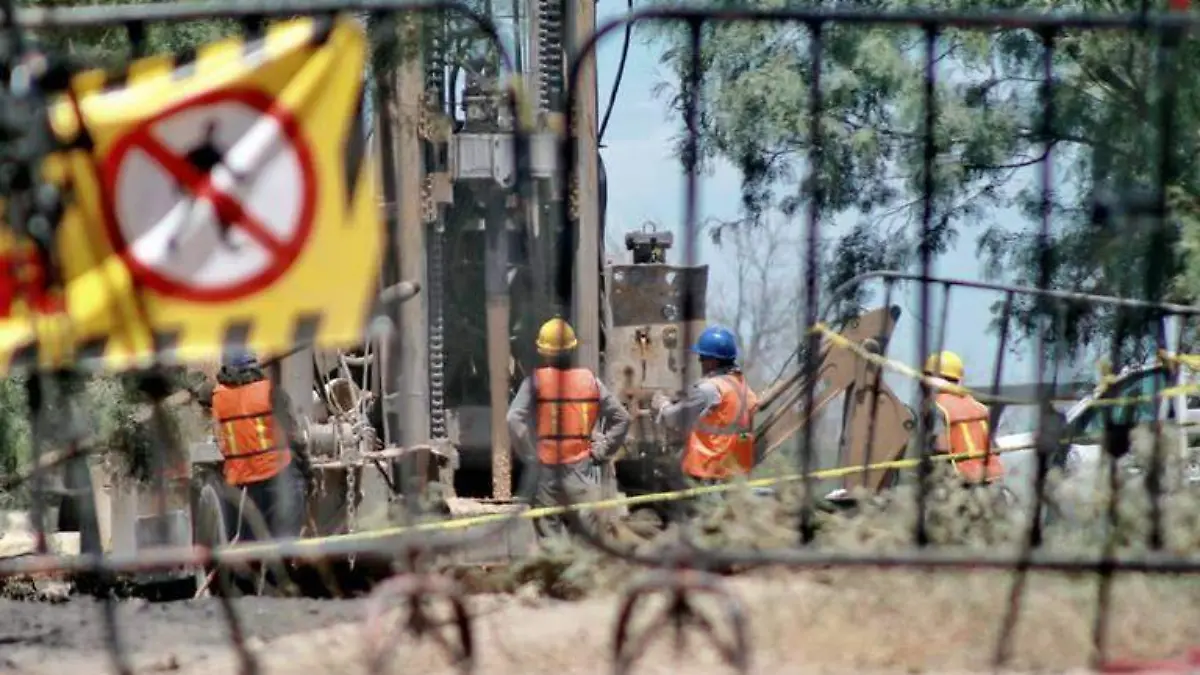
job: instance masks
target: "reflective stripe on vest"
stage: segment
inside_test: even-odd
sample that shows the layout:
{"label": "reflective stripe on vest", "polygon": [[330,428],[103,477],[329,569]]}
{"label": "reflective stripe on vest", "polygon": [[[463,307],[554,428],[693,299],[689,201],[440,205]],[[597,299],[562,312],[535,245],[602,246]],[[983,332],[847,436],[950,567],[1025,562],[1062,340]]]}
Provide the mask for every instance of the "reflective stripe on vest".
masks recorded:
{"label": "reflective stripe on vest", "polygon": [[757,405],[757,397],[740,375],[726,374],[707,380],[719,389],[720,402],[697,422],[689,435],[682,463],[684,473],[694,478],[705,480],[718,480],[749,472],[753,467],[754,443],[753,418]]}
{"label": "reflective stripe on vest", "polygon": [[232,486],[258,482],[272,478],[291,462],[291,451],[280,443],[283,435],[274,419],[271,398],[271,382],[262,380],[231,388],[220,384],[214,389],[212,411],[218,445],[224,457],[224,473],[226,482]]}
{"label": "reflective stripe on vest", "polygon": [[538,460],[544,464],[558,464],[578,462],[590,456],[592,432],[598,420],[600,397],[599,384],[594,374],[586,368],[560,369],[545,367],[534,371],[535,408],[537,431]]}
{"label": "reflective stripe on vest", "polygon": [[[990,451],[989,409],[971,397],[942,392],[935,397],[935,404],[945,421],[944,442],[949,454],[984,453]],[[990,482],[1003,476],[1003,468],[997,455],[950,461],[960,476],[970,482]]]}

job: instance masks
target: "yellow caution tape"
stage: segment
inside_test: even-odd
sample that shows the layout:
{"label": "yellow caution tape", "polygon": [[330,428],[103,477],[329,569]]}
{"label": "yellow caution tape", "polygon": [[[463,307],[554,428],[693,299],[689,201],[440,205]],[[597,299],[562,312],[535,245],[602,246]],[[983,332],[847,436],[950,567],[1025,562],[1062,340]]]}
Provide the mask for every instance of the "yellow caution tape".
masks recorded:
{"label": "yellow caution tape", "polygon": [[[923,459],[913,458],[813,471],[807,474],[796,474],[697,487],[566,505],[533,508],[517,513],[496,513],[323,537],[308,538],[292,543],[297,548],[319,548],[330,543],[378,540],[408,534],[458,530],[507,521],[511,519],[533,520],[576,512],[594,511],[680,500],[746,488],[767,487],[810,480],[824,480],[881,470],[904,470],[919,467]],[[870,362],[925,383],[932,388],[971,395],[984,402],[1029,403],[975,392],[966,387],[931,378],[905,364],[871,353],[819,322],[812,330]],[[1033,444],[982,452],[934,455],[928,459],[938,462],[985,458],[989,454],[994,456],[1034,448]],[[1200,355],[1160,355],[1160,359],[1173,361],[1200,372]],[[240,552],[265,554],[275,550],[276,544],[258,543],[231,545]],[[1153,401],[1155,397],[1144,396],[1131,398],[1094,400],[1092,404],[1111,406]],[[1159,398],[1200,391],[1200,384],[1165,388],[1159,394]],[[1089,437],[1074,439],[1078,443],[1099,443],[1100,439]]]}
{"label": "yellow caution tape", "polygon": [[[407,534],[457,530],[504,522],[511,519],[534,520],[576,512],[594,511],[672,501],[748,488],[765,487],[804,481],[806,474],[790,474],[785,476],[739,481],[722,484],[593,501],[567,505],[531,508],[518,513],[495,513],[352,533],[302,539],[291,543],[293,547],[301,549],[309,547],[317,549],[330,543],[379,540]],[[917,468],[923,459],[914,458],[881,462],[872,464],[819,470],[806,475],[813,480],[831,479],[878,470],[899,470]],[[276,550],[276,543],[249,543],[220,547],[226,549],[237,549],[239,553],[264,554]],[[976,452],[951,455],[933,455],[929,459],[936,462],[984,458],[988,453]],[[990,454],[994,456],[1027,448],[1022,447],[993,450]],[[218,548],[214,553],[221,554]]]}
{"label": "yellow caution tape", "polygon": [[[810,330],[821,335],[835,345],[846,349],[868,362],[904,375],[923,383],[934,390],[971,396],[984,403],[1003,403],[1011,405],[1027,405],[1037,402],[1023,399],[1013,399],[975,391],[967,387],[929,376],[903,363],[870,352],[819,322]],[[1116,407],[1153,402],[1160,399],[1183,395],[1200,393],[1200,384],[1166,387],[1159,391],[1157,396],[1143,396],[1101,399],[1096,397],[1089,404],[1099,407]],[[1200,355],[1172,355],[1160,352],[1159,357],[1160,361],[1177,363],[1200,373]],[[1096,390],[1102,392],[1118,379],[1110,370],[1101,374],[1101,381]],[[1077,400],[1051,397],[1050,401],[1067,402]]]}
{"label": "yellow caution tape", "polygon": [[[533,520],[576,512],[595,511],[673,501],[749,488],[766,487],[801,482],[808,478],[812,480],[834,479],[879,470],[905,470],[919,467],[923,458],[910,458],[860,465],[818,470],[805,474],[800,473],[768,478],[732,481],[728,483],[556,506],[531,508],[518,513],[494,513],[330,536],[307,538],[289,543],[300,550],[312,547],[314,553],[327,544],[379,540],[409,534],[459,530],[490,524],[501,523],[512,519]],[[932,455],[928,458],[933,462],[944,462],[983,458],[989,455],[996,456],[1034,448],[1032,444],[994,449],[989,453],[982,452]],[[240,553],[254,555],[266,555],[276,551],[279,545],[271,543],[249,543],[226,546],[213,551],[218,557],[221,550],[236,549]],[[1098,438],[1084,437],[1075,440],[1082,443],[1100,443]]]}

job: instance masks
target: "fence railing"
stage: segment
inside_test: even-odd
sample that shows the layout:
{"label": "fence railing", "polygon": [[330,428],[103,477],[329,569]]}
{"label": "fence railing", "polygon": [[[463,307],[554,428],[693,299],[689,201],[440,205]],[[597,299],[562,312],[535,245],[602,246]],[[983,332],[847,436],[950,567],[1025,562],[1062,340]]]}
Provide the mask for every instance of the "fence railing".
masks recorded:
{"label": "fence railing", "polygon": [[[39,534],[36,555],[0,560],[0,576],[69,573],[104,587],[119,575],[203,569],[203,586],[221,591],[222,607],[244,673],[257,671],[256,655],[247,646],[236,603],[229,597],[237,585],[262,586],[268,577],[281,588],[293,582],[290,564],[303,562],[329,572],[330,562],[351,557],[360,565],[376,564],[398,574],[376,588],[367,627],[371,669],[381,673],[389,664],[391,625],[388,610],[403,597],[412,615],[407,627],[419,635],[429,629],[421,599],[440,598],[452,604],[457,643],[445,643],[450,659],[467,672],[474,665],[475,638],[461,588],[438,574],[438,561],[505,544],[522,525],[541,518],[563,518],[575,536],[612,559],[644,567],[646,576],[628,586],[615,623],[613,662],[617,672],[628,672],[650,636],[633,634],[631,617],[648,595],[667,594],[669,617],[701,616],[693,597],[706,594],[722,601],[720,618],[734,628],[730,644],[718,644],[722,656],[734,670],[749,672],[753,645],[749,645],[746,612],[719,574],[732,568],[859,566],[1012,570],[1010,602],[995,647],[995,664],[1008,660],[1031,570],[1094,571],[1100,577],[1094,630],[1097,658],[1102,659],[1113,575],[1127,571],[1175,575],[1200,570],[1196,558],[1167,552],[1163,493],[1194,488],[1169,473],[1188,461],[1178,436],[1163,430],[1189,423],[1190,369],[1196,365],[1181,350],[1199,312],[1193,305],[1162,301],[1170,289],[1151,280],[1167,262],[1117,257],[1160,296],[1137,299],[1066,289],[1056,272],[1055,194],[1086,159],[1063,150],[1065,115],[1080,113],[1056,109],[1057,57],[1064,41],[1099,32],[1155,38],[1154,78],[1136,90],[1155,104],[1145,106],[1158,154],[1151,196],[1118,196],[1116,205],[1097,198],[1096,213],[1138,208],[1145,217],[1128,236],[1165,237],[1156,252],[1173,256],[1169,241],[1177,228],[1169,191],[1185,168],[1177,165],[1179,53],[1195,20],[1185,15],[1036,15],[1019,13],[870,12],[856,10],[793,11],[652,8],[604,24],[569,56],[562,139],[576,137],[584,55],[593,55],[602,38],[633,25],[654,25],[678,48],[684,77],[677,83],[684,133],[678,147],[685,179],[680,235],[685,267],[698,264],[702,222],[700,160],[713,150],[705,70],[715,58],[705,41],[732,26],[792,24],[788,45],[803,55],[805,89],[794,104],[802,112],[789,140],[807,176],[786,176],[779,179],[795,189],[792,202],[803,243],[802,314],[794,339],[801,392],[783,405],[806,421],[789,475],[752,480],[750,487],[773,487],[757,498],[795,516],[795,542],[774,549],[714,550],[687,521],[702,518],[710,495],[729,495],[747,486],[676,482],[679,489],[606,501],[587,498],[591,471],[524,470],[516,501],[535,502],[533,510],[497,509],[448,520],[421,508],[419,480],[399,485],[396,475],[428,472],[420,462],[446,462],[447,435],[417,449],[380,447],[371,427],[372,406],[388,407],[368,395],[325,415],[320,433],[335,450],[299,460],[313,433],[292,445],[298,463],[330,483],[345,482],[332,498],[334,526],[309,525],[316,538],[273,538],[279,514],[258,512],[252,488],[230,488],[210,460],[198,461],[172,428],[166,402],[176,387],[161,369],[224,348],[227,359],[248,347],[276,352],[314,346],[356,348],[361,352],[354,374],[347,359],[309,375],[328,407],[336,388],[361,377],[359,389],[388,399],[413,388],[401,380],[382,387],[380,373],[392,373],[385,362],[399,357],[394,324],[357,345],[347,336],[363,334],[358,313],[337,310],[336,305],[369,307],[368,325],[396,313],[375,297],[399,278],[356,278],[353,302],[280,308],[278,293],[262,315],[253,315],[254,303],[238,305],[236,295],[204,297],[202,272],[210,261],[180,259],[173,271],[154,266],[173,249],[145,253],[177,204],[208,200],[214,213],[205,227],[249,231],[249,239],[269,248],[271,232],[254,232],[246,211],[224,193],[238,194],[237,160],[231,156],[204,159],[201,145],[163,149],[154,124],[175,116],[179,126],[171,133],[186,136],[203,126],[179,113],[202,107],[196,100],[219,101],[232,82],[273,85],[274,100],[227,96],[283,131],[261,132],[268,142],[253,170],[310,180],[310,239],[334,242],[343,216],[332,212],[330,194],[343,196],[346,221],[381,226],[374,198],[368,209],[355,202],[363,172],[375,170],[367,151],[345,153],[317,143],[314,148],[296,149],[322,133],[340,134],[338,115],[302,117],[320,105],[318,77],[295,65],[291,75],[254,70],[289,52],[297,63],[328,47],[325,57],[335,61],[343,47],[352,64],[387,52],[397,54],[414,44],[407,19],[455,17],[462,34],[440,37],[439,60],[455,40],[485,40],[500,72],[472,65],[479,77],[503,83],[512,128],[502,130],[485,123],[480,137],[511,137],[512,178],[454,177],[449,186],[426,181],[420,194],[389,195],[388,208],[403,212],[405,203],[421,201],[421,222],[387,217],[387,236],[360,236],[373,255],[356,255],[353,264],[371,264],[370,273],[389,263],[394,248],[413,244],[397,234],[404,226],[424,229],[430,244],[440,248],[422,289],[441,288],[462,274],[479,250],[493,256],[510,220],[527,227],[535,202],[552,192],[538,175],[532,108],[489,18],[462,4],[392,2],[203,3],[18,9],[15,24],[55,45],[54,36],[85,30],[125,31],[131,58],[148,55],[147,41],[157,24],[237,19],[243,23],[240,74],[222,85],[190,84],[187,78],[205,72],[205,60],[226,58],[202,49],[194,59],[181,58],[161,72],[197,90],[197,97],[171,111],[129,115],[129,131],[115,102],[140,85],[133,68],[124,67],[103,77],[108,88],[68,77],[87,66],[48,51],[49,62],[13,59],[5,107],[10,136],[15,130],[50,127],[25,145],[12,145],[4,166],[16,167],[6,186],[9,230],[47,260],[48,278],[66,288],[67,308],[42,311],[104,334],[98,348],[30,321],[7,346],[11,374],[25,373],[25,397],[32,413],[32,470],[5,480],[4,491],[32,485],[32,519]],[[947,34],[1030,34],[1039,49],[1037,73],[1026,78],[1040,88],[1040,109],[1027,138],[1041,149],[1028,165],[1036,174],[1036,286],[970,281],[935,275],[935,231],[944,227],[940,168],[949,155],[939,135]],[[844,49],[846,30],[910,31],[915,35],[907,56],[920,55],[920,114],[904,133],[920,158],[911,176],[917,263],[913,272],[868,271],[833,289],[824,288],[830,263],[824,245],[841,208],[829,204],[832,160],[826,87],[831,49]],[[1010,551],[978,554],[942,542],[931,530],[937,490],[955,482],[943,471],[951,462],[935,452],[935,439],[945,436],[944,393],[887,335],[867,344],[838,342],[838,330],[854,313],[853,299],[878,297],[885,308],[900,302],[901,287],[918,289],[913,351],[923,356],[981,341],[985,327],[954,320],[960,296],[990,292],[998,297],[990,390],[973,393],[981,403],[1029,403],[1038,407],[1036,431],[1024,447],[1006,447],[992,429],[983,458],[957,456],[957,463],[999,456],[1010,475],[1007,494],[1001,484],[962,490],[974,499],[1004,501],[1016,493],[1021,508],[995,517],[1016,517],[1023,523]],[[153,502],[129,548],[106,547],[96,511],[105,503],[92,456],[99,451],[85,422],[87,373],[121,371],[138,365],[137,385],[149,410],[140,422],[152,435],[151,447],[139,452],[149,476],[133,499]],[[818,482],[871,471],[916,475],[913,485],[900,477],[888,483],[899,500],[913,499],[912,550],[880,554],[835,549],[819,540],[829,502],[819,493]],[[1079,482],[1107,477],[1101,509],[1111,531],[1120,517],[1117,506],[1125,494],[1141,488],[1150,502],[1144,553],[1118,551],[1117,537],[1106,529],[1097,555],[1043,549],[1048,527],[1082,518],[1066,504],[1046,505],[1055,471]],[[1071,343],[1079,321],[1106,321],[1105,351],[1115,367],[1140,350],[1156,354],[1145,379],[1113,377],[1088,420],[1061,417],[1048,405],[1059,365],[1075,349]],[[847,391],[847,420],[864,411],[865,427],[845,424],[866,436],[864,455],[845,467],[821,466],[813,414],[820,405],[823,354],[843,348],[868,374]],[[550,234],[532,235],[527,265],[538,267],[536,250],[549,247],[557,255],[549,288],[535,288],[562,307],[572,307],[580,231],[573,199],[557,199],[560,212]],[[670,546],[629,547],[608,534],[610,510],[669,502],[695,503]],[[448,132],[437,127],[461,96],[465,106],[486,97],[439,82],[441,100],[399,101],[400,115],[420,116],[424,166],[410,168],[449,177]],[[915,380],[919,394],[910,409],[914,432],[899,446],[876,423],[885,372]],[[1035,381],[1045,385],[1037,400],[1012,401],[1001,396],[1006,359],[1017,348],[1016,330],[1032,335]],[[482,288],[441,291],[431,300],[439,316],[441,355],[480,344],[479,335],[455,327],[454,308],[465,307]],[[51,553],[43,529],[48,509],[70,512],[81,532],[82,555]],[[364,483],[382,480],[388,493],[382,504],[403,504],[405,516],[381,528],[361,527]],[[338,282],[329,269],[347,263],[309,263],[290,283],[297,297]],[[487,242],[479,245],[452,227],[448,207],[476,209],[487,222]],[[111,594],[104,605],[114,669],[132,673]],[[306,43],[263,27],[272,21],[301,15],[315,17]],[[35,199],[36,167],[66,161],[52,199]],[[559,187],[577,181],[578,145],[559,142]],[[692,295],[684,291],[678,340],[681,350],[695,342]],[[84,275],[100,270],[107,255],[121,257],[129,277],[97,275],[91,291]],[[92,243],[71,244],[66,258],[64,236],[97,233],[112,250],[92,254]],[[356,31],[335,17],[356,13],[370,50],[354,48]],[[509,259],[480,272],[490,295]],[[116,155],[140,150],[149,159],[126,169]],[[168,335],[169,326],[195,320],[196,335]],[[157,162],[174,178],[156,183],[146,161]],[[139,188],[124,188],[121,170],[143,175]],[[183,535],[171,530],[174,512],[189,512]],[[298,144],[290,156],[272,145],[282,135]],[[290,207],[281,201],[256,215],[268,220]],[[181,476],[171,474],[171,456],[193,465]],[[1131,478],[1128,457],[1145,459],[1144,470]],[[127,189],[134,207],[106,204]],[[124,318],[104,323],[90,315],[126,311]],[[664,448],[668,466],[690,448]],[[213,115],[236,125],[238,114],[218,110]],[[445,382],[430,382],[436,399],[447,393]],[[182,315],[204,301],[210,314]],[[155,67],[149,61],[137,61],[142,78]],[[738,508],[754,509],[756,502],[728,500]],[[880,282],[883,291],[861,292],[869,282]],[[465,133],[476,133],[470,116],[462,122]],[[404,185],[403,166],[389,176]],[[234,248],[224,265],[234,265],[240,255]],[[249,136],[256,127],[245,121],[240,133]],[[376,99],[376,110],[397,101]],[[463,62],[480,57],[465,48]],[[94,215],[104,227],[85,224]]]}

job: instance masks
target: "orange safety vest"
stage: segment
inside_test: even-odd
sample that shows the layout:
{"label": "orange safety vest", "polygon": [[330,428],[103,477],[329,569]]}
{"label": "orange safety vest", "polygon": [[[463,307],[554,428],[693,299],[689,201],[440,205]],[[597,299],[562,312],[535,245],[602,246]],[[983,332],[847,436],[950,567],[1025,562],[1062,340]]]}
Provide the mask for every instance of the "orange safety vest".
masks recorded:
{"label": "orange safety vest", "polygon": [[213,393],[212,412],[218,446],[224,457],[224,478],[229,485],[241,485],[264,481],[280,473],[292,460],[290,449],[279,441],[284,435],[273,415],[271,400],[271,383],[267,380],[262,380],[234,388],[218,384]]}
{"label": "orange safety vest", "polygon": [[600,389],[595,375],[586,368],[561,369],[544,367],[535,370],[534,377],[538,447],[538,460],[544,464],[563,464],[581,461],[590,456],[592,431],[598,419],[600,399]]}
{"label": "orange safety vest", "polygon": [[717,387],[721,397],[720,403],[700,418],[688,437],[681,467],[686,475],[703,480],[720,480],[747,473],[753,468],[755,436],[753,430],[753,420],[758,401],[756,394],[749,388],[740,374],[727,374],[707,380]]}
{"label": "orange safety vest", "polygon": [[[990,449],[988,408],[970,396],[941,391],[935,398],[935,404],[945,421],[945,430],[939,439],[950,454],[981,453]],[[995,481],[1003,476],[1003,465],[995,454],[984,457],[951,461],[959,475],[966,480],[973,483]]]}

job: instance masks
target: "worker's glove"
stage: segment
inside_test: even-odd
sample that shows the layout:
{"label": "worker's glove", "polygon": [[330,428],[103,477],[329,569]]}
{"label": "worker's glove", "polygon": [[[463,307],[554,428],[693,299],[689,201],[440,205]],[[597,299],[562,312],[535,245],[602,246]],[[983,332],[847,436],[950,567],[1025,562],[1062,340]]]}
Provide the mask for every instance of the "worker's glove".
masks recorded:
{"label": "worker's glove", "polygon": [[670,399],[661,392],[655,392],[652,397],[650,402],[651,410],[654,414],[658,414],[661,410],[664,407],[670,403]]}
{"label": "worker's glove", "polygon": [[590,451],[590,457],[593,464],[600,465],[607,463],[607,458],[609,449],[607,440],[600,436],[593,436]]}

